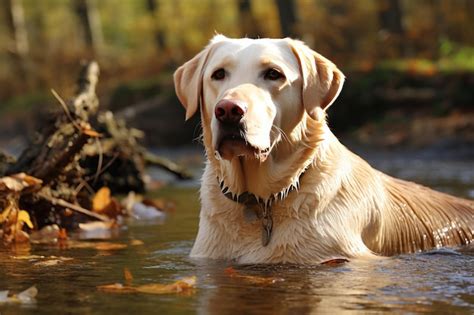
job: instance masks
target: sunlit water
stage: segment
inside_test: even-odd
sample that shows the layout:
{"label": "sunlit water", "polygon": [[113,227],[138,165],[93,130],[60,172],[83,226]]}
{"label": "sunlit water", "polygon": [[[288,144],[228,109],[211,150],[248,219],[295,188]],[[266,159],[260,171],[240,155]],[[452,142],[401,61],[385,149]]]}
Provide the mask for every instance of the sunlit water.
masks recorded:
{"label": "sunlit water", "polygon": [[[196,181],[188,185],[174,185],[156,193],[160,196],[174,200],[178,208],[163,222],[130,222],[111,242],[130,244],[131,240],[141,240],[144,244],[118,250],[104,251],[93,249],[62,249],[52,246],[34,246],[27,255],[60,256],[74,258],[54,266],[35,266],[33,261],[12,259],[23,253],[0,252],[0,290],[21,291],[35,284],[39,291],[35,303],[18,305],[0,305],[0,314],[183,314],[190,313],[213,314],[258,314],[359,313],[392,311],[403,312],[435,312],[439,313],[474,312],[474,251],[472,247],[459,250],[446,249],[413,255],[405,255],[372,261],[356,261],[336,266],[233,266],[242,275],[281,277],[284,281],[271,284],[254,284],[242,278],[229,277],[223,270],[232,264],[228,262],[191,260],[188,256],[197,228],[199,208]],[[472,162],[426,161],[395,159],[391,160],[374,158],[373,164],[391,174],[421,182],[441,190],[473,199],[474,177]],[[122,272],[125,267],[131,271],[136,285],[151,283],[170,283],[181,277],[194,275],[198,278],[196,290],[184,295],[150,295],[134,293],[113,294],[97,290],[96,286],[124,281]]]}

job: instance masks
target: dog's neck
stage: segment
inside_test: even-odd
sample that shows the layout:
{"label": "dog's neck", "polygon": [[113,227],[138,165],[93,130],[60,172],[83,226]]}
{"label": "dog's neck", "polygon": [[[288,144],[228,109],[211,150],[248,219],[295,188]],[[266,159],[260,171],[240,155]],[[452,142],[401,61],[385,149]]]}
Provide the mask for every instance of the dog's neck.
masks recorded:
{"label": "dog's neck", "polygon": [[218,179],[223,185],[229,191],[236,195],[245,193],[249,193],[254,195],[265,201],[269,200],[279,193],[285,193],[298,186],[301,175],[307,169],[311,167],[320,145],[328,135],[332,135],[327,126],[324,120],[316,121],[307,116],[298,126],[275,146],[266,161],[262,162],[256,159],[237,157],[231,160],[220,160],[214,156],[213,152],[207,152],[208,158]]}

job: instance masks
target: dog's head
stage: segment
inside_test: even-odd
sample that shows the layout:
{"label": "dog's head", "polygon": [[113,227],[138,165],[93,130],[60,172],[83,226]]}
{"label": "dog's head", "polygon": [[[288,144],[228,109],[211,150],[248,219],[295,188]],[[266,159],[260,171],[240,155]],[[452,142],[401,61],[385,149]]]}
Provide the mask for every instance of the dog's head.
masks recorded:
{"label": "dog's head", "polygon": [[262,161],[266,159],[275,145],[284,136],[288,137],[303,120],[305,114],[315,120],[324,121],[325,111],[334,102],[343,85],[344,75],[332,62],[315,52],[299,41],[288,39],[230,39],[218,34],[203,51],[179,68],[174,75],[176,94],[186,110],[186,119],[192,117],[200,106],[204,128],[210,128],[206,146],[226,160],[241,156]]}

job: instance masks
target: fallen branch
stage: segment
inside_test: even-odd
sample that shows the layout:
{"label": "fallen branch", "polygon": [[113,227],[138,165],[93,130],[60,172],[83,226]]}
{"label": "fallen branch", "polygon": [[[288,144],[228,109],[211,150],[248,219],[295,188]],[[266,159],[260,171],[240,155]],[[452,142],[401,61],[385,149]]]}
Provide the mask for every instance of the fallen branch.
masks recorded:
{"label": "fallen branch", "polygon": [[165,158],[159,156],[147,151],[144,155],[145,160],[147,164],[159,167],[177,176],[178,178],[183,179],[191,179],[192,175],[186,170],[180,166],[173,162]]}
{"label": "fallen branch", "polygon": [[84,66],[78,80],[78,91],[75,97],[65,107],[62,101],[56,93],[55,96],[63,107],[64,112],[56,117],[54,124],[49,125],[37,140],[22,153],[17,162],[8,168],[6,174],[12,174],[24,172],[39,179],[43,180],[45,185],[58,176],[63,170],[77,155],[82,149],[87,142],[93,135],[92,129],[88,120],[90,115],[96,113],[98,108],[98,101],[95,91],[99,72],[97,62],[92,62]]}
{"label": "fallen branch", "polygon": [[104,222],[110,222],[109,218],[105,216],[95,213],[80,206],[75,204],[73,204],[62,199],[57,198],[47,195],[43,193],[38,193],[38,196],[50,202],[54,205],[57,205],[80,213],[97,219]]}

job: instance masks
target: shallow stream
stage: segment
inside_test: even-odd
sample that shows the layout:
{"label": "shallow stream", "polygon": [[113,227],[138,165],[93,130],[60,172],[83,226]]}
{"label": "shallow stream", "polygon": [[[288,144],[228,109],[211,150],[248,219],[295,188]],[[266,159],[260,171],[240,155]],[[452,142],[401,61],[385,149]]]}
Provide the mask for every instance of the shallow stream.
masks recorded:
{"label": "shallow stream", "polygon": [[[334,314],[378,312],[434,312],[439,313],[474,312],[474,246],[459,250],[443,249],[412,255],[405,255],[372,261],[355,261],[335,266],[232,266],[240,277],[232,277],[224,270],[232,264],[225,262],[191,260],[188,256],[197,229],[198,207],[197,181],[184,185],[173,183],[155,194],[176,201],[176,210],[163,221],[132,221],[108,242],[126,244],[122,249],[104,249],[88,248],[62,249],[56,246],[36,245],[27,253],[0,252],[0,290],[19,292],[33,285],[38,289],[37,301],[30,303],[0,305],[0,314],[185,314],[189,313],[212,314],[293,314],[326,313]],[[372,157],[371,162],[379,168],[393,175],[418,181],[440,190],[474,199],[474,170],[472,161],[441,161],[378,157]],[[186,276],[197,276],[196,289],[184,294],[151,295],[140,293],[110,293],[97,290],[97,286],[124,281],[123,268],[128,268],[132,274],[134,284],[169,283]],[[35,264],[42,259],[27,256],[61,257],[72,258],[50,266]],[[253,281],[254,278],[271,277],[284,280],[273,283]]]}

